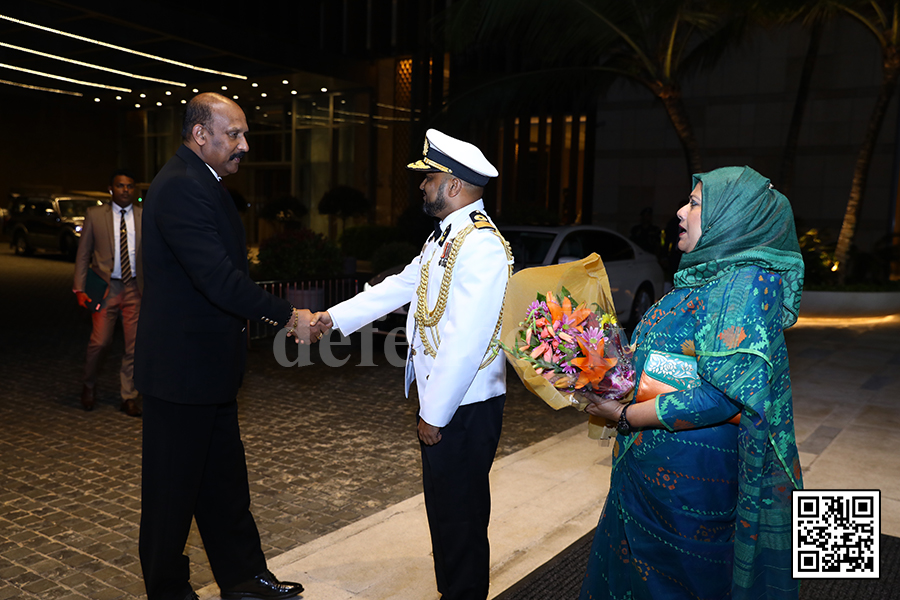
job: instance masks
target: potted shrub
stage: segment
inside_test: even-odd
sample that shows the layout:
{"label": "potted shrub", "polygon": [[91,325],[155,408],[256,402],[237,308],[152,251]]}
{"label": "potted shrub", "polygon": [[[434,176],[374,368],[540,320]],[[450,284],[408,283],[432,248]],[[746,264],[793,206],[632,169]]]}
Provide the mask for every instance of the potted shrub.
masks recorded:
{"label": "potted shrub", "polygon": [[862,252],[855,248],[851,250],[850,259],[845,267],[847,271],[846,283],[841,286],[833,266],[834,244],[822,241],[828,235],[813,228],[798,236],[805,266],[805,281],[800,310],[802,317],[841,317],[845,318],[886,316],[900,313],[900,282],[890,282],[889,277],[893,248],[888,244],[878,244],[874,252]]}
{"label": "potted shrub", "polygon": [[258,272],[260,277],[271,280],[302,280],[332,278],[339,275],[341,270],[340,252],[335,244],[329,241],[322,235],[305,228],[290,229],[269,238],[261,243],[257,259],[259,263]]}
{"label": "potted shrub", "polygon": [[318,213],[329,216],[329,232],[333,237],[337,237],[337,229],[332,217],[340,218],[341,229],[343,229],[348,219],[366,213],[369,207],[369,202],[362,192],[350,186],[338,185],[326,192],[318,203]]}
{"label": "potted shrub", "polygon": [[298,198],[291,196],[283,196],[267,200],[258,211],[259,225],[258,239],[264,240],[274,235],[290,229],[299,229],[303,227],[304,218],[308,213],[308,209]]}
{"label": "potted shrub", "polygon": [[257,257],[258,265],[254,270],[257,277],[261,280],[283,280],[298,282],[296,289],[288,289],[285,298],[295,306],[315,310],[324,310],[324,289],[315,281],[340,276],[342,264],[340,252],[337,246],[322,235],[305,228],[300,229],[288,229],[262,242]]}
{"label": "potted shrub", "polygon": [[372,272],[371,263],[374,253],[384,245],[401,239],[401,230],[397,227],[374,225],[363,225],[346,228],[340,236],[339,243],[343,255],[356,263],[355,270]]}

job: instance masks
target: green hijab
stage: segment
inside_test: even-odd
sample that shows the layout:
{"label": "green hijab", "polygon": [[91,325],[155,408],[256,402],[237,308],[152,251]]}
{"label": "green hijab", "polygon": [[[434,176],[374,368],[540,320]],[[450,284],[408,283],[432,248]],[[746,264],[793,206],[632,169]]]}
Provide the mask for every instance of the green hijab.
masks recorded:
{"label": "green hijab", "polygon": [[679,268],[674,277],[674,287],[680,288],[701,286],[741,267],[753,265],[782,275],[784,300],[782,308],[782,321],[785,328],[795,324],[798,315],[803,283],[804,269],[790,203],[785,196],[773,188],[769,180],[750,168],[746,167],[726,167],[693,176],[693,184],[702,183],[701,235],[694,249],[682,256]]}

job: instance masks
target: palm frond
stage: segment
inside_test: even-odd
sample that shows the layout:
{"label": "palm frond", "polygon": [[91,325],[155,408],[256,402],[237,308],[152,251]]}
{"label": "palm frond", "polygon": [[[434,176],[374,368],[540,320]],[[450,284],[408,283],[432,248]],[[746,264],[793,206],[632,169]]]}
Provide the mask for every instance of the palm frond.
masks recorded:
{"label": "palm frond", "polygon": [[700,71],[713,68],[728,52],[743,43],[749,28],[750,18],[747,13],[739,13],[725,19],[714,32],[702,38],[688,50],[679,65],[675,78],[688,78]]}
{"label": "palm frond", "polygon": [[464,0],[451,8],[447,23],[448,46],[452,51],[463,52],[486,43],[502,43],[515,47],[522,55],[525,62],[547,66],[565,64],[596,64],[609,45],[622,39],[615,27],[627,14],[620,3],[603,0],[558,0],[550,3],[545,0]]}

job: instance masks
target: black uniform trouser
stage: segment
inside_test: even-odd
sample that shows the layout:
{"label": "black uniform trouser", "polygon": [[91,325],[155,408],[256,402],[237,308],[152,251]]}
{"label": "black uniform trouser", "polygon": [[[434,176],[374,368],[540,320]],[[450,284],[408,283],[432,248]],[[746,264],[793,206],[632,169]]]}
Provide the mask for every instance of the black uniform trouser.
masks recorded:
{"label": "black uniform trouser", "polygon": [[139,548],[148,600],[183,599],[189,589],[189,560],[183,553],[193,517],[196,521],[213,574],[220,587],[232,587],[262,572],[266,567],[257,528],[251,513],[247,468],[239,429],[236,401],[210,405],[178,404],[145,395],[143,402],[142,500]]}
{"label": "black uniform trouser", "polygon": [[431,536],[437,586],[443,600],[483,600],[487,597],[489,584],[490,548],[487,534],[491,508],[489,474],[498,444],[501,429],[505,394],[482,402],[460,406],[449,423],[441,429],[442,440],[431,447],[421,443],[425,503]]}

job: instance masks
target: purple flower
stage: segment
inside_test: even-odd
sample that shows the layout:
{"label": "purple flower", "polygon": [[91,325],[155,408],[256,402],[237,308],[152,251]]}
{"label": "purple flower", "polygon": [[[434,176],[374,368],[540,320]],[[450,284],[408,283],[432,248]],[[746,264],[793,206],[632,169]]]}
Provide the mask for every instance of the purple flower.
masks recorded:
{"label": "purple flower", "polygon": [[599,391],[604,398],[618,398],[624,396],[634,388],[634,370],[629,366],[617,366],[609,371],[599,386]]}
{"label": "purple flower", "polygon": [[540,313],[547,310],[546,303],[537,301],[533,301],[529,306],[526,313],[527,317],[525,318],[530,318],[535,316],[535,312]]}
{"label": "purple flower", "polygon": [[585,343],[591,348],[596,348],[599,343],[603,338],[601,331],[595,327],[590,327],[585,329],[581,336]]}

